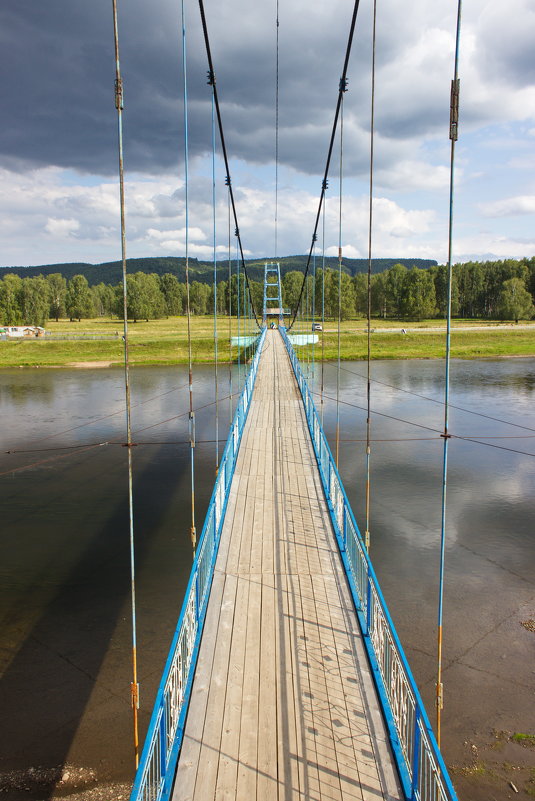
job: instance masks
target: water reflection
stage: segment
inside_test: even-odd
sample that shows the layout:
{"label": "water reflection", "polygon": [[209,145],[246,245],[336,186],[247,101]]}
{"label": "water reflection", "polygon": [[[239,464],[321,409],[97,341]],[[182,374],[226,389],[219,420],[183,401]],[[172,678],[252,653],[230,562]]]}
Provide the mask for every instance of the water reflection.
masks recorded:
{"label": "water reflection", "polygon": [[[2,370],[0,386],[0,413],[4,414],[9,411],[11,405],[22,406],[29,404],[35,404],[48,403],[53,399],[56,385],[55,378],[55,371],[45,371],[38,374],[34,369],[30,371],[22,370]],[[40,380],[34,380],[37,373]]]}
{"label": "water reflection", "polygon": [[[0,463],[4,538],[0,542],[3,678],[0,687],[2,714],[13,734],[2,758],[5,768],[27,765],[29,753],[33,762],[55,765],[67,758],[114,777],[131,777],[129,684],[130,661],[127,495],[125,448],[100,443],[124,440],[124,401],[121,369],[77,371],[3,371],[1,379],[2,442],[10,447],[94,446],[80,454],[3,454]],[[496,727],[528,732],[530,725],[524,694],[534,686],[528,655],[531,634],[518,624],[519,608],[534,596],[535,458],[454,439],[450,448],[445,609],[446,704],[444,737],[449,760],[454,760],[470,733]],[[372,437],[371,553],[381,584],[430,712],[433,708],[441,484],[443,364],[439,361],[374,363],[373,410]],[[140,668],[142,679],[142,724],[146,727],[152,700],[178,614],[191,562],[189,535],[189,478],[187,369],[158,367],[133,370],[133,424],[136,442],[158,442],[134,449],[135,511]],[[452,377],[452,403],[469,411],[452,410],[452,432],[468,436],[519,434],[522,430],[473,414],[477,412],[535,428],[531,399],[535,366],[533,358],[478,362],[455,362]],[[364,518],[366,399],[365,367],[351,362],[341,372],[340,469],[358,521]],[[199,530],[212,488],[215,468],[213,366],[196,368],[194,394],[197,408],[197,524]],[[336,368],[325,366],[325,428],[333,444],[336,421]],[[228,431],[228,400],[220,400],[220,436]],[[49,456],[53,459],[22,472],[5,472]],[[483,676],[488,703],[476,704]],[[228,395],[226,376],[220,378],[220,397]],[[520,441],[521,450],[535,449],[530,440]],[[500,710],[491,699],[500,687]]]}

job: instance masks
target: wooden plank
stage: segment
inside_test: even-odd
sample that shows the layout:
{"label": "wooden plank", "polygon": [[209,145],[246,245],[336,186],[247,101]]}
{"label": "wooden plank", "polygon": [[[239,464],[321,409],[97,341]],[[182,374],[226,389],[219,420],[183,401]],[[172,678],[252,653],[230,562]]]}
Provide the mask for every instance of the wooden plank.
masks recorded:
{"label": "wooden plank", "polygon": [[[193,716],[188,715],[188,725],[185,739],[195,746],[195,754],[197,759],[195,784],[193,794],[183,794],[189,791],[190,782],[183,785],[176,781],[172,801],[185,801],[190,798],[209,797],[215,787],[219,762],[219,754],[223,716],[222,711],[225,699],[232,627],[234,622],[236,587],[237,581],[235,577],[226,575],[223,579],[224,584],[220,604],[220,613],[206,621],[208,627],[217,618],[214,654],[204,691],[209,694],[204,710],[204,716],[196,710]],[[183,748],[179,765],[179,774],[183,779],[182,763],[189,760]],[[196,678],[196,684],[192,698],[202,695],[203,689]],[[195,732],[200,730],[202,721],[198,719],[203,717],[200,747]],[[207,631],[207,641],[214,641],[213,633]],[[190,717],[194,725],[190,728],[189,723]]]}
{"label": "wooden plank", "polygon": [[[216,798],[234,798],[237,781],[241,727],[241,716],[248,618],[238,613],[235,617],[232,633],[232,642],[230,654],[226,696],[223,713],[223,722],[218,773],[216,791]],[[248,605],[250,583],[242,578],[238,578],[236,597],[236,610],[240,610]]]}
{"label": "wooden plank", "polygon": [[239,762],[235,798],[256,800],[256,789],[258,726],[260,647],[261,582],[259,576],[248,576],[249,590],[248,605],[245,611],[248,621],[246,650],[245,655],[243,689],[240,727]]}
{"label": "wooden plank", "polygon": [[290,612],[288,601],[289,594],[288,590],[287,577],[279,574],[278,579],[278,589],[276,598],[279,642],[278,648],[279,678],[277,686],[277,735],[279,790],[279,799],[305,799],[302,789],[303,766],[301,741],[302,737],[301,716],[300,707],[294,691],[294,676],[296,672],[294,638],[295,628],[294,617]]}
{"label": "wooden plank", "polygon": [[278,796],[277,732],[277,686],[279,679],[277,661],[277,632],[275,616],[276,607],[275,598],[274,577],[263,574],[262,579],[262,608],[261,606],[259,694],[257,797],[258,801],[271,801]]}
{"label": "wooden plank", "polygon": [[[187,748],[181,755],[177,785],[183,784],[185,797],[203,801],[210,798],[254,801],[308,799],[343,801],[401,797],[396,781],[385,783],[384,775],[393,773],[374,693],[360,675],[367,667],[328,514],[300,397],[278,332],[268,332],[269,342],[261,360],[253,402],[241,445],[217,567],[220,582],[225,580],[224,605],[232,598],[235,605],[232,618],[227,607],[211,617],[218,624],[202,638],[201,663],[212,667],[196,676],[186,729]],[[379,754],[382,760],[380,772],[374,762]],[[203,654],[210,647],[213,656]]]}
{"label": "wooden plank", "polygon": [[203,635],[203,648],[200,653],[192,692],[190,705],[195,708],[196,714],[189,719],[182,746],[181,758],[179,762],[172,801],[189,801],[193,798],[199,763],[199,758],[206,715],[211,677],[216,648],[216,642],[225,579],[224,574],[218,573],[214,575],[210,598],[211,604],[208,610]]}

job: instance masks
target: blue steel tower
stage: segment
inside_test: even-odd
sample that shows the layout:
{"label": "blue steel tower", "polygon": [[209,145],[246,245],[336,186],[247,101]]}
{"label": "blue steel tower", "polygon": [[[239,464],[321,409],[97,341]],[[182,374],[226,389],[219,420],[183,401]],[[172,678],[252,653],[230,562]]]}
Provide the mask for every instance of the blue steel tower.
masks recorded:
{"label": "blue steel tower", "polygon": [[280,267],[279,263],[270,263],[266,262],[264,276],[263,311],[263,324],[267,325],[267,317],[279,316],[279,325],[283,325],[283,312]]}

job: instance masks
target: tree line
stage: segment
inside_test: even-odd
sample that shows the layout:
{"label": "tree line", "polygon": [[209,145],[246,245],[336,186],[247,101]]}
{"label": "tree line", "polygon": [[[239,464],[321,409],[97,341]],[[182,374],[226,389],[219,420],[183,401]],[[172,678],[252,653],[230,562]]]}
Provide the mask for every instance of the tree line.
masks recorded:
{"label": "tree line", "polygon": [[[68,318],[73,321],[93,317],[123,316],[123,283],[113,285],[102,282],[91,287],[84,275],[75,275],[68,280],[60,273],[27,277],[8,273],[0,281],[0,325],[44,325],[51,319]],[[452,315],[459,318],[519,320],[532,318],[535,312],[535,258],[489,262],[470,262],[454,265],[452,284]],[[372,316],[410,321],[444,316],[447,304],[447,270],[445,266],[434,266],[424,269],[397,264],[372,276],[371,287]],[[283,305],[293,312],[301,294],[303,308],[308,317],[336,319],[339,313],[344,320],[367,315],[367,276],[361,272],[353,276],[328,268],[309,276],[303,289],[303,271],[291,270],[282,277]],[[139,271],[127,277],[127,305],[129,319],[136,321],[186,314],[186,285],[170,273],[159,275]],[[196,315],[213,314],[215,295],[218,314],[247,314],[250,308],[244,278],[233,275],[229,281],[222,280],[216,286],[193,280],[190,285],[190,311]],[[257,313],[261,314],[263,299],[263,281],[250,281],[252,300]]]}

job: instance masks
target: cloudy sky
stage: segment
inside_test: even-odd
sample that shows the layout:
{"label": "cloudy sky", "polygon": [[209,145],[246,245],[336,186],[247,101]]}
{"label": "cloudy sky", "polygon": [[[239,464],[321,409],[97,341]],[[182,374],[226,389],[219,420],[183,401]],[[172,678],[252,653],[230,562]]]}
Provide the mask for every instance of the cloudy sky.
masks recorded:
{"label": "cloudy sky", "polygon": [[[1,118],[0,133],[0,266],[78,261],[101,262],[120,257],[117,166],[117,121],[114,103],[115,73],[111,0],[4,0],[0,7]],[[352,0],[279,0],[280,72],[279,207],[278,250],[275,254],[274,216],[275,180],[275,0],[204,0],[242,237],[247,256],[304,254],[309,249],[353,5]],[[460,70],[461,86],[460,136],[457,148],[454,259],[535,256],[535,7],[532,0],[471,0],[463,9]],[[376,257],[420,257],[446,260],[449,168],[449,92],[452,79],[456,0],[378,0],[374,221],[373,252]],[[127,251],[129,256],[184,256],[185,224],[180,4],[169,0],[118,0],[122,75],[125,86],[124,134],[127,193]],[[371,0],[361,0],[344,104],[343,249],[347,257],[367,256],[371,33]],[[213,252],[212,214],[211,97],[197,1],[186,0],[190,137],[190,255],[210,259]],[[338,251],[339,146],[337,142],[326,206],[326,247],[329,255]],[[216,166],[216,243],[221,259],[227,255],[227,202],[220,156]]]}

